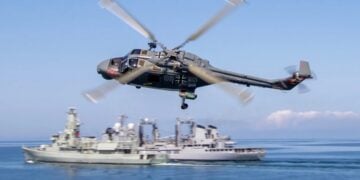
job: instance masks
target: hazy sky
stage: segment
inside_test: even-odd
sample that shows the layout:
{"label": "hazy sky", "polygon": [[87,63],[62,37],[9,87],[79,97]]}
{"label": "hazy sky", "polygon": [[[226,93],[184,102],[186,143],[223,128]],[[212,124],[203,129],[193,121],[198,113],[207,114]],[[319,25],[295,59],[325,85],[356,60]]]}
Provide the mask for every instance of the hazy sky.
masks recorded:
{"label": "hazy sky", "polygon": [[[296,90],[286,93],[275,90],[251,87],[255,97],[251,104],[244,106],[230,96],[215,87],[197,88],[198,100],[188,102],[190,107],[187,111],[180,110],[180,99],[177,92],[162,91],[143,88],[139,90],[131,86],[122,86],[111,94],[99,104],[91,104],[80,95],[83,91],[105,82],[96,72],[96,66],[100,61],[112,57],[124,55],[134,48],[147,48],[147,40],[114,16],[99,7],[96,0],[82,0],[52,1],[38,0],[28,1],[22,0],[12,1],[1,1],[0,13],[0,140],[18,140],[47,139],[50,135],[64,129],[67,107],[74,106],[78,108],[80,118],[83,123],[83,135],[98,135],[108,126],[112,126],[119,114],[127,114],[133,122],[145,116],[158,119],[162,135],[172,134],[176,117],[192,117],[202,123],[210,123],[218,126],[221,131],[236,138],[360,138],[360,10],[360,1],[321,0],[313,1],[287,0],[248,0],[247,4],[238,8],[225,19],[195,42],[188,44],[184,49],[210,61],[212,65],[236,72],[272,79],[288,76],[282,68],[291,65],[297,65],[300,59],[307,59],[319,78],[315,81],[305,81],[312,91],[306,94],[298,94]],[[158,39],[169,47],[178,45],[227,2],[220,0],[205,0],[187,1],[165,0],[121,0],[120,3],[152,31]]]}

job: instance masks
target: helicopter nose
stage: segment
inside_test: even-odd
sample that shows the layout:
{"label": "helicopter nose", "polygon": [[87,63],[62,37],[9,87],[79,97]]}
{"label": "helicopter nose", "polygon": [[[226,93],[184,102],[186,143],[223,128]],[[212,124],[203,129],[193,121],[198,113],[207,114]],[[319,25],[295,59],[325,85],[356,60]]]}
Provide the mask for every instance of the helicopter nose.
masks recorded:
{"label": "helicopter nose", "polygon": [[98,74],[101,74],[103,78],[107,80],[111,80],[112,78],[108,73],[109,63],[110,65],[110,60],[106,60],[102,62],[97,66],[97,70]]}
{"label": "helicopter nose", "polygon": [[106,73],[109,66],[110,60],[104,60],[106,61],[102,61],[97,67],[97,71],[99,74],[103,74]]}

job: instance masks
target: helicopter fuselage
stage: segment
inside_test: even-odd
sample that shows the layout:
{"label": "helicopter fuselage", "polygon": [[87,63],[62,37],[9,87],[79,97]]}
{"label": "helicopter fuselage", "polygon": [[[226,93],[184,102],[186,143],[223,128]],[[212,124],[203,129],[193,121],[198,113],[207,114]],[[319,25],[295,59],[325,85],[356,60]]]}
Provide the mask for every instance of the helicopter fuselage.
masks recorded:
{"label": "helicopter fuselage", "polygon": [[[311,78],[310,70],[308,62],[304,61],[300,61],[300,70],[289,77],[281,79],[271,80],[261,78],[253,76],[236,73],[224,70],[211,66],[208,60],[203,59],[191,53],[183,51],[154,51],[142,49],[134,49],[128,54],[122,57],[111,58],[100,63],[97,67],[98,73],[102,75],[104,79],[110,80],[114,79],[119,81],[119,83],[131,85],[138,88],[145,87],[164,90],[179,91],[179,95],[182,99],[183,103],[182,108],[186,110],[187,106],[184,99],[196,99],[197,95],[195,93],[196,88],[206,86],[214,83],[229,82],[250,86],[256,86],[260,87],[284,90],[290,90],[306,79]],[[194,74],[190,69],[191,65],[201,68],[206,74],[219,79],[220,80],[210,80],[211,84],[198,74]],[[149,70],[138,75],[129,81],[123,82],[122,83],[121,78],[146,66],[151,66]]]}
{"label": "helicopter fuselage", "polygon": [[[210,85],[186,70],[188,68],[183,68],[184,64],[182,64],[178,61],[169,59],[160,60],[166,56],[164,52],[151,51],[142,49],[133,49],[130,53],[123,57],[112,58],[101,62],[98,66],[98,73],[102,75],[106,79],[117,79],[128,72],[140,67],[147,63],[154,63],[150,71],[144,73],[135,79],[127,83],[127,84],[139,87],[146,87],[166,90],[194,92],[197,87]],[[205,67],[210,67],[209,62],[200,58],[194,54],[183,51],[180,51],[176,54],[183,59],[183,63],[187,61]]]}

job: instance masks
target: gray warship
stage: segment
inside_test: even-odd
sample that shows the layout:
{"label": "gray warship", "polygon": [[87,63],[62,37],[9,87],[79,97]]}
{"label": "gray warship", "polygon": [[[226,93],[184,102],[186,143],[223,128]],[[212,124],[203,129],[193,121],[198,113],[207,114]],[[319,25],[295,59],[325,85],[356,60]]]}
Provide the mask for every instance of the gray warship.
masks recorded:
{"label": "gray warship", "polygon": [[[221,136],[216,126],[210,125],[206,127],[198,124],[194,121],[190,119],[184,120],[177,118],[175,129],[175,136],[163,138],[159,137],[158,129],[155,120],[151,120],[144,118],[140,123],[140,127],[139,131],[141,148],[139,148],[140,152],[151,152],[163,154],[167,154],[169,161],[242,161],[258,161],[265,156],[265,150],[261,148],[239,147],[235,147],[236,143],[228,136]],[[152,139],[145,141],[144,138],[142,125],[152,125]],[[189,133],[182,133],[181,125],[187,125],[189,129]]]}
{"label": "gray warship", "polygon": [[[192,120],[185,120],[177,119],[175,127],[175,136],[161,137],[159,131],[156,121],[147,118],[141,119],[138,124],[132,123],[125,124],[126,116],[122,115],[112,128],[107,128],[100,138],[92,137],[80,137],[80,121],[78,120],[75,108],[70,108],[67,116],[67,122],[64,131],[51,137],[52,144],[46,144],[35,147],[22,147],[25,157],[26,162],[45,162],[68,163],[110,164],[123,164],[148,165],[180,161],[251,161],[260,160],[265,154],[264,149],[259,148],[239,147],[235,147],[235,142],[228,136],[221,136],[215,126],[209,125],[206,127],[198,124]],[[183,124],[189,126],[189,133],[185,133],[181,132]],[[151,134],[147,135],[145,131],[146,126],[151,126]]]}
{"label": "gray warship", "polygon": [[63,132],[51,137],[52,144],[48,145],[41,145],[38,147],[22,147],[27,162],[48,162],[71,163],[111,164],[123,164],[146,165],[164,163],[168,161],[166,154],[162,154],[139,151],[139,142],[137,134],[135,124],[130,123],[125,126],[123,119],[123,116],[119,123],[118,121],[113,128],[108,128],[99,141],[94,137],[80,137],[80,123],[77,117],[77,114],[74,108],[69,108],[67,123]]}

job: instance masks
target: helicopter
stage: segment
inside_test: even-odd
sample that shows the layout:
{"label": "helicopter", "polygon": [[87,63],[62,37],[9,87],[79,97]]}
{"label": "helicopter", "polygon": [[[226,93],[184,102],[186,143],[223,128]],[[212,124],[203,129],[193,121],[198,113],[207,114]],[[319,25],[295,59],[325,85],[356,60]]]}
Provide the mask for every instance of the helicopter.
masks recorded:
{"label": "helicopter", "polygon": [[[84,93],[85,97],[95,103],[121,84],[133,85],[137,88],[145,87],[163,90],[178,91],[181,99],[181,109],[188,109],[188,104],[184,101],[189,100],[196,100],[195,89],[214,84],[228,93],[237,96],[245,105],[253,99],[254,95],[247,89],[232,86],[231,83],[241,84],[248,87],[253,86],[283,90],[291,90],[305,80],[314,78],[307,61],[300,61],[299,71],[292,68],[288,69],[290,76],[285,78],[272,80],[257,77],[228,71],[212,66],[209,61],[189,52],[181,50],[187,43],[194,41],[217,23],[239,5],[246,1],[240,0],[228,0],[225,6],[196,31],[192,34],[182,43],[174,48],[170,49],[158,41],[152,33],[114,0],[99,0],[100,6],[119,18],[139,33],[150,41],[148,49],[134,49],[124,56],[107,59],[98,64],[97,71],[103,78],[109,81],[95,88]],[[162,50],[156,50],[159,45]]]}

